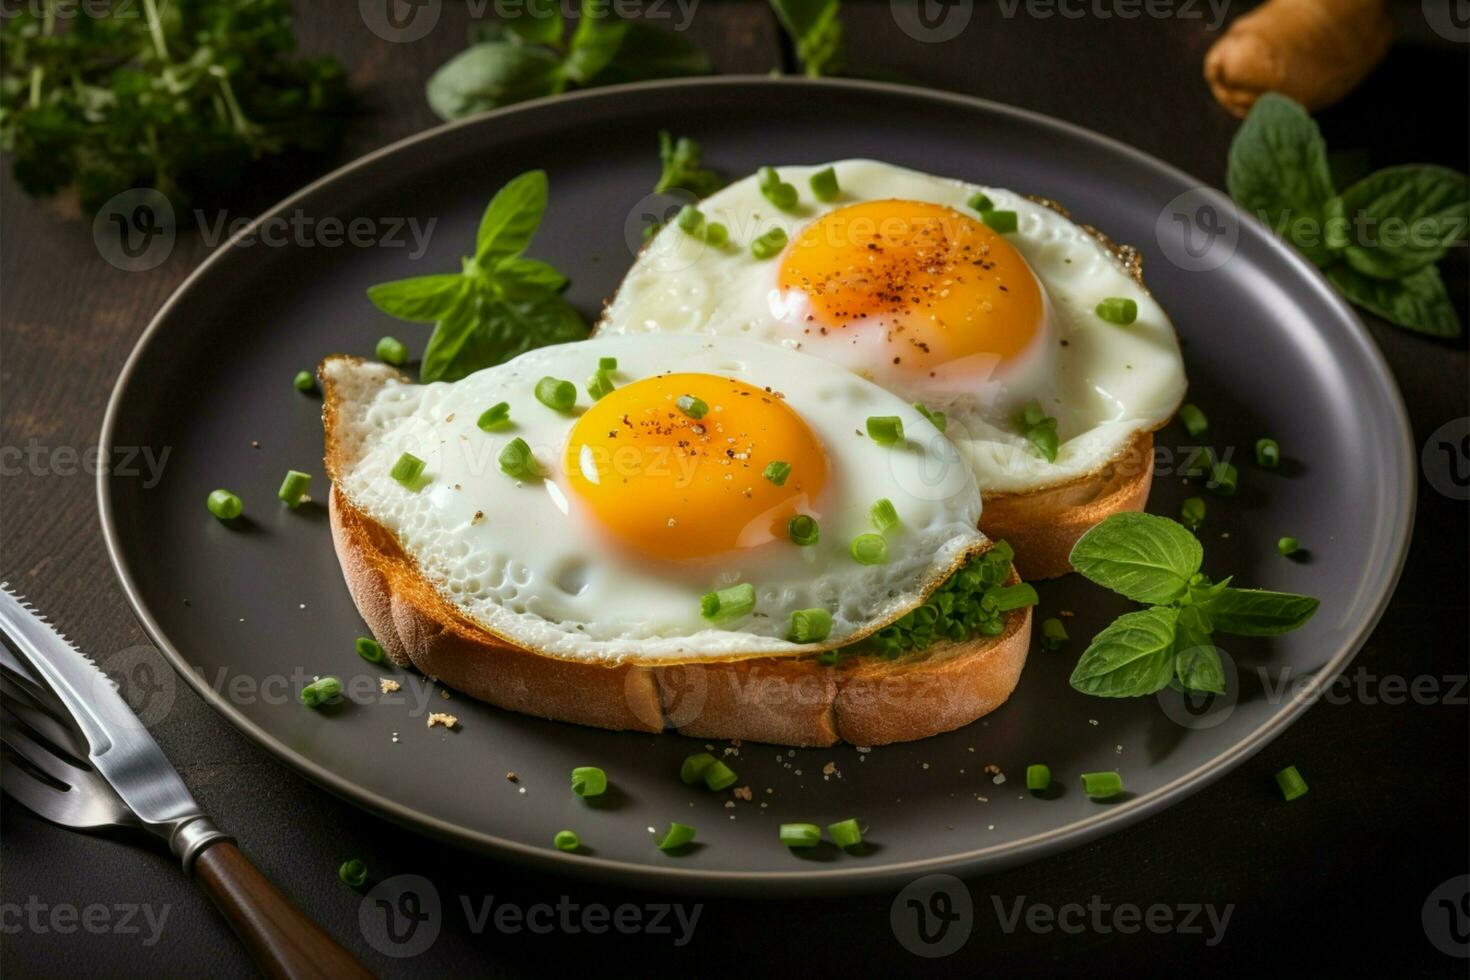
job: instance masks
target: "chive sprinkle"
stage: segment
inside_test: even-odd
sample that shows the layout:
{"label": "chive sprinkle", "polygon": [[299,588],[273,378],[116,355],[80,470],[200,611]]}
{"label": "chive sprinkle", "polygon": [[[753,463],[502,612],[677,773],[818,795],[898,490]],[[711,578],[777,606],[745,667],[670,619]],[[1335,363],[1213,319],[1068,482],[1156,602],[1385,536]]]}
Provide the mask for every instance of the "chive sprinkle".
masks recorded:
{"label": "chive sprinkle", "polygon": [[1238,470],[1231,464],[1222,461],[1217,463],[1211,468],[1208,489],[1221,496],[1232,496],[1237,490]]}
{"label": "chive sprinkle", "polygon": [[1198,529],[1202,524],[1206,515],[1206,505],[1203,499],[1197,496],[1184,499],[1181,505],[1181,521],[1192,530]]}
{"label": "chive sprinkle", "polygon": [[534,390],[535,398],[544,405],[558,412],[568,412],[574,406],[576,398],[576,388],[571,382],[550,377],[543,377],[537,383]]}
{"label": "chive sprinkle", "polygon": [[680,778],[685,784],[692,785],[698,782],[702,781],[705,770],[715,763],[715,759],[708,751],[687,757],[681,765]]}
{"label": "chive sprinkle", "polygon": [[693,237],[701,238],[705,222],[704,214],[695,206],[690,204],[684,206],[678,214],[675,220],[676,225],[682,230]]}
{"label": "chive sprinkle", "polygon": [[874,533],[865,533],[859,535],[852,540],[850,547],[851,556],[861,564],[868,565],[884,564],[887,560],[888,552],[886,541],[881,535]]}
{"label": "chive sprinkle", "polygon": [[278,498],[294,510],[299,506],[313,478],[308,473],[289,469],[278,491]]}
{"label": "chive sprinkle", "polygon": [[1208,430],[1209,426],[1208,420],[1203,411],[1193,404],[1187,403],[1181,406],[1179,410],[1179,416],[1190,436],[1198,437]]}
{"label": "chive sprinkle", "polygon": [[793,543],[799,546],[810,546],[818,543],[820,535],[819,527],[817,521],[808,515],[795,515],[788,523],[788,534]]}
{"label": "chive sprinkle", "polygon": [[1048,766],[1041,764],[1028,765],[1026,772],[1026,786],[1029,791],[1044,791],[1049,788],[1051,780],[1051,773]]}
{"label": "chive sprinkle", "polygon": [[831,627],[831,616],[825,609],[814,608],[793,611],[788,638],[794,643],[810,643],[819,642],[829,635]]}
{"label": "chive sprinkle", "polygon": [[1137,304],[1133,299],[1112,297],[1100,301],[1095,308],[1096,315],[1101,319],[1107,322],[1123,326],[1131,325],[1137,319]]}
{"label": "chive sprinkle", "polygon": [[226,489],[216,489],[207,496],[207,508],[211,514],[221,521],[230,521],[240,516],[243,511],[243,503],[240,497]]}
{"label": "chive sprinkle", "polygon": [[1300,550],[1300,542],[1294,537],[1286,536],[1280,538],[1277,545],[1279,553],[1284,556],[1289,556],[1294,554]]}
{"label": "chive sprinkle", "polygon": [[599,400],[612,392],[614,388],[608,372],[599,369],[588,381],[586,386],[589,396],[595,401]]}
{"label": "chive sprinkle", "polygon": [[808,180],[812,191],[817,200],[824,202],[831,202],[839,196],[840,190],[834,168],[830,166],[813,174]]}
{"label": "chive sprinkle", "polygon": [[778,227],[768,231],[754,240],[751,245],[751,252],[755,258],[763,260],[771,258],[780,253],[787,243],[787,236],[785,231]]}
{"label": "chive sprinkle", "polygon": [[410,453],[404,452],[395,463],[390,471],[390,477],[396,482],[408,489],[413,490],[425,467],[425,461]]}
{"label": "chive sprinkle", "polygon": [[967,204],[970,209],[982,214],[985,212],[994,210],[994,205],[991,199],[987,195],[982,192],[977,192],[969,198]]}
{"label": "chive sprinkle", "polygon": [[701,775],[707,787],[711,790],[718,791],[728,788],[738,781],[738,775],[722,761],[717,760],[704,769]]}
{"label": "chive sprinkle", "polygon": [[886,498],[881,498],[870,507],[870,517],[875,528],[880,532],[884,532],[900,524],[900,519],[892,502]]}
{"label": "chive sprinkle", "polygon": [[1122,792],[1123,786],[1121,777],[1117,772],[1106,771],[1102,772],[1086,773],[1082,775],[1084,790],[1089,797],[1095,800],[1109,799],[1116,796]]}
{"label": "chive sprinkle", "polygon": [[571,789],[577,795],[583,797],[593,797],[602,795],[607,789],[608,781],[604,770],[591,766],[580,766],[573,769],[571,775]]}
{"label": "chive sprinkle", "polygon": [[714,623],[723,623],[745,615],[753,611],[756,601],[754,586],[746,582],[705,594],[701,599],[701,616]]}
{"label": "chive sprinkle", "polygon": [[871,416],[866,419],[866,426],[867,434],[878,444],[886,446],[893,445],[903,441],[904,437],[904,430],[902,420],[899,416]]}
{"label": "chive sprinkle", "polygon": [[574,832],[570,830],[562,830],[557,833],[553,840],[554,845],[557,849],[569,852],[577,850],[580,845],[580,840],[578,835]]}
{"label": "chive sprinkle", "polygon": [[301,392],[309,392],[313,390],[315,386],[315,381],[311,372],[303,370],[294,375],[293,384],[296,389]]}
{"label": "chive sprinkle", "polygon": [[342,693],[343,685],[340,679],[332,676],[324,676],[303,687],[298,696],[298,700],[304,705],[315,708],[330,700],[337,698]]}
{"label": "chive sprinkle", "polygon": [[676,405],[681,412],[687,416],[696,420],[702,419],[708,411],[708,405],[701,399],[692,395],[685,394],[680,396],[676,401]]}
{"label": "chive sprinkle", "polygon": [[510,424],[510,407],[508,402],[500,402],[485,410],[478,418],[477,425],[481,430],[488,432],[494,431],[504,428]]}
{"label": "chive sprinkle", "polygon": [[729,232],[727,226],[718,222],[709,222],[704,229],[704,239],[711,247],[720,248],[729,242]]}
{"label": "chive sprinkle", "polygon": [[407,361],[407,349],[402,342],[391,336],[385,336],[378,341],[375,349],[375,353],[379,360],[394,366],[401,366]]}
{"label": "chive sprinkle", "polygon": [[1275,779],[1285,800],[1290,801],[1297,799],[1307,793],[1308,787],[1304,780],[1295,766],[1289,766],[1275,774]]}
{"label": "chive sprinkle", "polygon": [[981,212],[981,219],[986,225],[999,234],[1007,234],[1017,231],[1018,223],[1016,211],[1006,210],[986,210]]}
{"label": "chive sprinkle", "polygon": [[381,645],[374,639],[370,637],[360,637],[355,640],[355,649],[358,655],[366,661],[376,664],[382,663],[385,658],[385,653]]}
{"label": "chive sprinkle", "polygon": [[350,887],[359,888],[364,885],[367,879],[367,869],[365,863],[358,859],[350,859],[339,865],[339,879]]}
{"label": "chive sprinkle", "polygon": [[657,846],[664,852],[673,852],[690,844],[695,839],[696,831],[692,826],[677,822],[671,822],[668,830]]}
{"label": "chive sprinkle", "polygon": [[540,468],[529,446],[524,439],[518,437],[508,442],[498,456],[498,464],[503,473],[517,479],[533,479],[540,476]]}
{"label": "chive sprinkle", "polygon": [[924,405],[920,403],[914,403],[913,407],[931,423],[938,431],[942,432],[946,431],[947,421],[945,414],[941,412],[935,412],[930,410]]}
{"label": "chive sprinkle", "polygon": [[779,828],[779,838],[782,843],[791,848],[808,848],[816,846],[821,840],[821,830],[817,825],[808,823],[782,823]]}
{"label": "chive sprinkle", "polygon": [[833,841],[841,848],[848,849],[860,846],[863,842],[862,831],[856,818],[850,818],[829,825],[827,829]]}
{"label": "chive sprinkle", "polygon": [[792,185],[781,181],[778,173],[773,167],[765,166],[758,171],[758,179],[761,192],[769,201],[781,210],[790,210],[796,205],[798,197],[797,189]]}
{"label": "chive sprinkle", "polygon": [[1278,443],[1274,439],[1266,438],[1258,439],[1255,445],[1255,456],[1259,466],[1269,469],[1278,469],[1280,462],[1280,451]]}
{"label": "chive sprinkle", "polygon": [[600,357],[598,365],[598,370],[604,372],[611,372],[618,370],[618,360],[614,357]]}
{"label": "chive sprinkle", "polygon": [[792,469],[791,464],[783,461],[772,461],[764,468],[763,475],[768,481],[777,486],[783,486]]}
{"label": "chive sprinkle", "polygon": [[1062,622],[1056,618],[1046,618],[1042,624],[1042,647],[1047,650],[1057,650],[1068,641],[1069,637]]}

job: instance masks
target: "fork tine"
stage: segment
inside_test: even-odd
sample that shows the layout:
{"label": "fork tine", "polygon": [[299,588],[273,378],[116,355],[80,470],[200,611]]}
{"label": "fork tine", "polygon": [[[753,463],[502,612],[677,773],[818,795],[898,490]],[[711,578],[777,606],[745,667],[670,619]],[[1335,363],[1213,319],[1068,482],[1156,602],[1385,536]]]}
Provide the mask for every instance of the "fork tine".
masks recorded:
{"label": "fork tine", "polygon": [[70,727],[76,723],[59,699],[44,682],[36,678],[27,661],[17,648],[12,638],[0,628],[0,676],[11,681],[33,700],[38,707],[55,717],[57,721]]}
{"label": "fork tine", "polygon": [[[49,714],[41,710],[13,688],[10,679],[0,674],[0,709],[26,726],[29,735],[49,750],[66,757],[66,761],[78,766],[89,767],[89,747],[80,733],[70,726],[62,724]],[[11,724],[10,717],[6,716],[4,725]]]}
{"label": "fork tine", "polygon": [[35,737],[27,725],[23,724],[12,712],[9,705],[0,705],[0,741],[16,755],[44,774],[65,786],[77,786],[85,781],[91,769],[77,766],[59,756]]}

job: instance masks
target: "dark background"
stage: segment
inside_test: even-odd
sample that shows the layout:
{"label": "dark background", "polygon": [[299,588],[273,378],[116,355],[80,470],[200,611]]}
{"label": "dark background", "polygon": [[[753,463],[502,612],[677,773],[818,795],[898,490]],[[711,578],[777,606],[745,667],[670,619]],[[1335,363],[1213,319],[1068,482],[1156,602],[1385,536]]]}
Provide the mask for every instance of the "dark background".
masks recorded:
{"label": "dark background", "polygon": [[[1467,548],[1470,507],[1436,491],[1421,475],[1414,543],[1395,600],[1347,675],[1356,682],[1336,703],[1320,702],[1282,736],[1230,775],[1155,818],[1060,856],[967,883],[975,903],[974,933],[960,951],[932,966],[1000,973],[1327,971],[1464,975],[1464,965],[1433,948],[1420,922],[1421,907],[1436,885],[1470,870],[1467,848]],[[892,893],[815,901],[705,902],[692,943],[678,949],[669,936],[472,933],[457,896],[508,902],[656,902],[666,898],[534,875],[415,836],[342,803],[281,766],[180,685],[172,712],[152,730],[197,797],[273,880],[375,971],[392,976],[456,971],[646,973],[670,970],[777,972],[909,970],[932,965],[905,952],[888,925]],[[957,40],[923,45],[897,30],[888,3],[848,4],[843,15],[851,70],[971,94],[1051,114],[1129,143],[1220,187],[1236,120],[1214,104],[1200,75],[1214,14],[1201,2],[1192,16],[1104,18],[1079,3],[1080,17],[1033,17],[982,1]],[[125,357],[153,313],[208,251],[197,235],[182,235],[170,258],[154,271],[127,274],[104,262],[74,204],[26,199],[7,174],[0,186],[0,447],[93,447],[107,397]],[[164,853],[50,827],[6,799],[0,805],[0,968],[9,975],[250,975],[251,966],[225,924]],[[107,653],[147,642],[127,608],[102,548],[91,475],[35,474],[6,462],[0,530],[0,576],[28,595],[85,649]],[[1394,6],[1399,32],[1390,58],[1345,102],[1319,115],[1342,180],[1387,163],[1431,162],[1467,169],[1467,46],[1437,36],[1416,1]],[[354,2],[297,2],[302,49],[346,62],[367,109],[325,169],[436,123],[421,95],[424,78],[463,45],[470,17],[460,0],[447,0],[438,27],[420,42],[390,45],[366,29]],[[358,897],[335,879],[338,860],[358,854],[378,876],[424,874],[445,901],[444,931],[416,960],[391,961],[364,943],[357,927]],[[1003,932],[991,897],[1010,907],[1023,896],[1028,904],[1233,904],[1224,940],[1211,948],[1200,934]],[[1425,339],[1362,315],[1402,387],[1419,447],[1443,424],[1470,416],[1470,365],[1465,342]],[[726,73],[797,68],[765,2],[702,2],[688,31]],[[29,901],[53,905],[152,903],[170,915],[155,946],[135,934],[35,931],[24,920]],[[1454,703],[1386,703],[1379,679],[1435,677],[1441,693],[1459,687]],[[1271,774],[1295,763],[1312,787],[1306,798],[1283,804]],[[1457,248],[1444,271],[1462,317],[1466,319],[1466,255]],[[246,215],[295,188],[251,187]]]}

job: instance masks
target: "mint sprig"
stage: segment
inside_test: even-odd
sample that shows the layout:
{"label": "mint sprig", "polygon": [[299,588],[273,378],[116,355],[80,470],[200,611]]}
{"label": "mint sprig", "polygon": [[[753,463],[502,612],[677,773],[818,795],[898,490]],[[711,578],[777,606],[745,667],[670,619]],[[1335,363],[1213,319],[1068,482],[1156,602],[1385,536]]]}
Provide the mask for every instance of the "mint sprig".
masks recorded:
{"label": "mint sprig", "polygon": [[1203,548],[1183,526],[1166,518],[1140,513],[1115,514],[1088,531],[1074,546],[1070,561],[1076,570],[1090,580],[1150,608],[1123,615],[1093,638],[1070,677],[1071,686],[1083,693],[1101,697],[1131,697],[1152,694],[1174,681],[1187,690],[1224,694],[1224,671],[1211,634],[1218,632],[1251,636],[1277,635],[1299,628],[1311,618],[1320,604],[1316,598],[1289,593],[1233,588],[1230,577],[1215,583],[1202,574]]}
{"label": "mint sprig", "polygon": [[460,273],[428,275],[379,284],[367,289],[368,298],[385,313],[408,321],[435,324],[420,365],[420,381],[454,381],[482,368],[498,364],[535,347],[583,338],[587,330],[581,316],[560,294],[568,279],[548,263],[522,256],[540,224],[547,202],[548,184],[544,170],[524,173],[506,184],[488,204],[479,226],[474,257],[464,257]]}
{"label": "mint sprig", "polygon": [[1231,144],[1226,182],[1232,197],[1315,263],[1346,299],[1400,326],[1433,336],[1452,337],[1462,332],[1460,322],[1435,266],[1450,245],[1465,240],[1470,219],[1470,181],[1465,174],[1432,165],[1396,166],[1377,171],[1336,193],[1327,159],[1327,147],[1316,124],[1297,102],[1270,92],[1258,100]]}

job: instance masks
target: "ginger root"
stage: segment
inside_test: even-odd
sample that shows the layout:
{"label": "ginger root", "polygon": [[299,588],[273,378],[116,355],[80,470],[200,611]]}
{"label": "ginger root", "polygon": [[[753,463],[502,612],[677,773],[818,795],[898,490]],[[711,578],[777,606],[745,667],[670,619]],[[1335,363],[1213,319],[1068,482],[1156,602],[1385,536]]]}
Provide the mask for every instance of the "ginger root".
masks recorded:
{"label": "ginger root", "polygon": [[1270,90],[1289,96],[1313,111],[1335,103],[1353,89],[1383,57],[1390,43],[1393,25],[1384,0],[1271,0],[1237,19],[1209,50],[1203,71],[1216,99],[1234,115],[1244,117],[1260,95]]}

